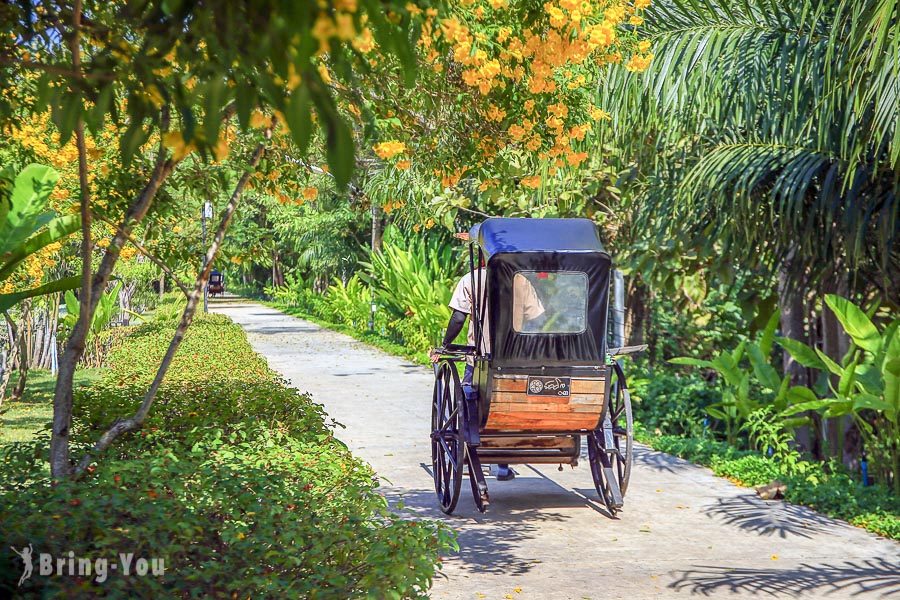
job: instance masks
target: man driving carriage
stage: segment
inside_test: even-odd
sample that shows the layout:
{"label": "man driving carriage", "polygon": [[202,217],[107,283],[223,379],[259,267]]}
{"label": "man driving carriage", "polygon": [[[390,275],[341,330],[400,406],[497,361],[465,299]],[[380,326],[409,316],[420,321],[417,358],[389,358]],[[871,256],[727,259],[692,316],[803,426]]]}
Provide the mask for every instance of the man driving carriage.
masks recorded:
{"label": "man driving carriage", "polygon": [[[482,298],[477,303],[483,312],[483,331],[489,331],[490,316],[487,312],[485,270],[482,263],[472,277],[471,273],[464,274],[458,282],[448,305],[452,311],[448,326],[440,348],[433,349],[429,355],[433,363],[440,359],[442,349],[450,346],[462,330],[467,318],[469,322],[467,337],[468,345],[474,347],[476,343],[476,326],[472,318],[475,295],[472,279],[476,280],[475,286],[481,291]],[[535,289],[525,277],[517,277],[514,282],[514,296],[512,320],[517,330],[522,330],[524,323],[534,321],[542,316],[545,310]],[[468,355],[462,381],[464,393],[468,396],[477,393],[473,388],[474,359]],[[497,479],[502,481],[514,479],[514,472],[505,464],[498,464]],[[481,335],[481,353],[485,355],[490,354],[490,341],[488,335]],[[464,233],[456,235],[457,239],[469,240],[468,234]]]}

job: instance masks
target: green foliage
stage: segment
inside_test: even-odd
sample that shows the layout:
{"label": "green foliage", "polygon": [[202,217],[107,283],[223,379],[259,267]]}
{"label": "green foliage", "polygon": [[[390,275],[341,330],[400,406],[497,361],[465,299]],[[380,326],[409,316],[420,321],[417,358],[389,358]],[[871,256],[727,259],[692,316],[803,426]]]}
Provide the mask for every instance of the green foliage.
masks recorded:
{"label": "green foliage", "polygon": [[[49,109],[62,143],[68,142],[80,121],[96,134],[110,121],[121,127],[118,139],[122,161],[127,165],[151,135],[167,128],[171,117],[182,134],[176,145],[194,144],[207,156],[214,155],[225,113],[234,112],[242,129],[250,129],[253,111],[259,107],[281,111],[302,156],[306,154],[312,134],[321,129],[325,153],[337,185],[342,188],[349,183],[354,165],[354,144],[349,127],[339,113],[331,79],[340,77],[350,81],[371,69],[366,56],[352,42],[365,31],[408,85],[415,74],[414,40],[417,32],[403,3],[365,1],[341,7],[336,3],[287,5],[270,1],[245,0],[230,2],[227,11],[197,3],[156,0],[122,7],[90,0],[78,5],[86,16],[79,50],[81,67],[74,72],[71,46],[59,40],[78,39],[68,24],[75,19],[41,18],[31,4],[4,6],[0,36],[2,53],[15,57],[45,54],[51,65],[21,59],[4,61],[0,69],[0,120],[5,121],[22,109],[37,115]],[[332,75],[323,75],[318,66],[325,66]]]}
{"label": "green foliage", "polygon": [[747,424],[752,414],[764,408],[770,418],[785,434],[809,421],[804,417],[797,417],[816,396],[808,389],[801,386],[791,386],[790,375],[780,376],[770,363],[775,331],[779,322],[780,312],[776,311],[769,319],[767,324],[754,341],[743,341],[730,351],[721,351],[711,360],[684,357],[674,358],[669,363],[711,369],[717,373],[722,386],[722,400],[705,408],[707,413],[724,424],[726,440],[733,445],[738,444],[738,434]]}
{"label": "green foliage", "polygon": [[[104,292],[98,302],[98,306],[91,323],[90,330],[90,335],[97,335],[106,328],[113,319],[118,311],[118,296],[122,286],[121,282],[115,282],[111,289]],[[80,315],[80,304],[73,291],[69,290],[64,295],[65,304],[67,312],[62,319],[61,324],[68,329],[73,329]]]}
{"label": "green foliage", "polygon": [[167,324],[174,327],[181,319],[187,301],[184,295],[180,291],[166,293],[158,303],[152,314],[152,318],[154,322]]}
{"label": "green foliage", "polygon": [[711,383],[695,372],[686,372],[658,367],[648,367],[642,363],[634,362],[627,367],[629,389],[631,390],[635,419],[643,424],[647,429],[661,433],[699,438],[711,434],[704,423],[709,420],[704,409],[722,399],[717,385]]}
{"label": "green foliage", "polygon": [[845,519],[856,525],[890,538],[900,540],[900,497],[892,496],[887,487],[878,485],[865,487],[854,481],[840,466],[800,461],[793,465],[773,460],[753,451],[738,450],[727,443],[669,435],[653,436],[639,430],[637,438],[655,449],[710,467],[716,475],[726,477],[741,485],[754,486],[767,484],[776,479],[786,484],[785,500],[793,503],[806,505],[830,516]]}
{"label": "green foliage", "polygon": [[324,305],[325,303],[326,310],[322,312],[322,316],[333,321],[343,323],[358,330],[367,329],[371,313],[372,293],[357,273],[350,278],[346,284],[337,277],[326,292]]}
{"label": "green foliage", "polygon": [[827,295],[825,301],[836,317],[853,343],[840,365],[817,348],[811,348],[793,340],[779,338],[778,342],[801,364],[833,376],[837,381],[837,386],[829,379],[830,396],[820,400],[808,389],[808,402],[795,406],[793,410],[821,410],[826,417],[852,416],[869,447],[875,451],[872,456],[885,472],[892,472],[895,493],[900,497],[900,332],[900,319],[895,319],[880,331],[864,311],[844,298],[834,295]]}
{"label": "green foliage", "polygon": [[[456,250],[438,238],[419,237],[406,241],[399,229],[391,228],[386,231],[382,252],[370,255],[369,261],[361,264],[365,271],[359,271],[345,282],[337,277],[322,295],[317,293],[296,275],[287,275],[285,287],[266,289],[270,296],[279,306],[299,308],[305,313],[330,323],[346,326],[348,331],[374,340],[379,336],[386,342],[403,345],[412,355],[425,352],[440,342],[449,320],[450,310],[447,306],[457,281],[455,275],[461,262]],[[375,338],[369,331],[372,301],[376,304],[374,326]]]}
{"label": "green foliage", "polygon": [[[23,593],[90,597],[101,591],[112,596],[185,596],[200,588],[210,596],[265,596],[343,598],[424,597],[434,573],[438,555],[452,544],[448,529],[430,521],[406,521],[388,509],[371,468],[354,458],[326,425],[323,408],[283,383],[251,349],[241,329],[221,315],[199,315],[174,360],[154,409],[143,429],[114,446],[82,480],[50,485],[45,472],[46,440],[7,446],[0,455],[0,502],[8,508],[0,516],[7,547],[33,544],[36,550],[62,556],[70,550],[80,557],[108,557],[129,549],[140,556],[165,558],[167,570],[165,577],[112,577],[101,586],[86,581],[76,591],[66,579],[33,577]],[[139,327],[109,356],[110,368],[103,379],[77,395],[73,444],[80,449],[115,418],[129,415],[137,407],[174,330],[169,322],[156,322]],[[19,574],[10,551],[3,549],[0,571],[0,589],[14,590]]]}
{"label": "green foliage", "polygon": [[[50,167],[31,163],[14,177],[10,168],[4,168],[0,174],[0,286],[11,278],[23,261],[51,244],[58,242],[80,228],[80,219],[77,215],[58,216],[48,209],[49,198],[58,179],[58,173]],[[69,277],[17,292],[0,294],[0,311],[6,311],[18,302],[27,298],[77,288],[80,282],[78,277]]]}
{"label": "green foliage", "polygon": [[462,261],[453,247],[433,238],[419,237],[404,242],[397,229],[386,234],[382,252],[372,255],[369,262],[364,265],[371,274],[364,277],[374,290],[377,304],[389,312],[389,330],[396,331],[403,343],[413,349],[423,351],[440,343],[451,313],[448,305],[457,281],[454,274],[459,272]]}
{"label": "green foliage", "polygon": [[674,0],[650,5],[643,28],[653,40],[654,61],[643,74],[614,69],[607,84],[599,89],[600,103],[618,122],[618,140],[642,168],[636,224],[648,244],[682,244],[682,254],[707,254],[716,268],[737,263],[770,272],[783,267],[798,283],[829,274],[836,256],[846,256],[851,271],[868,274],[860,279],[883,282],[885,297],[898,298],[896,218],[900,186],[896,174],[900,158],[898,71],[900,44],[896,1],[801,0],[796,2]]}
{"label": "green foliage", "polygon": [[[115,340],[116,334],[106,329],[119,312],[119,296],[122,286],[121,282],[115,282],[111,288],[103,293],[98,302],[85,342],[85,353],[82,358],[83,363],[92,367],[100,367],[103,363],[106,350]],[[74,328],[80,315],[80,302],[70,289],[64,296],[66,311],[60,322],[62,335],[67,336]]]}

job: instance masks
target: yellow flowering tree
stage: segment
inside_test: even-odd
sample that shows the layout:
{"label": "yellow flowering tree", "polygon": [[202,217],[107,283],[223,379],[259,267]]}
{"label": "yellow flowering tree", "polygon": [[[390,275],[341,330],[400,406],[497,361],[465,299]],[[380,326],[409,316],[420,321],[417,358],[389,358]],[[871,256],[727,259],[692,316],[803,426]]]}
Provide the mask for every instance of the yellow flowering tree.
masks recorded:
{"label": "yellow flowering tree", "polygon": [[457,212],[545,215],[584,211],[584,206],[563,206],[557,201],[562,194],[583,198],[594,193],[588,188],[600,180],[607,182],[604,141],[611,116],[594,104],[598,87],[604,85],[606,70],[613,64],[638,73],[648,67],[652,59],[650,43],[638,35],[649,0],[622,2],[464,0],[440,12],[408,3],[405,8],[422,30],[417,47],[420,75],[413,89],[402,90],[390,64],[379,57],[377,46],[370,48],[371,78],[354,82],[331,76],[345,110],[356,123],[362,149],[371,157],[360,176],[361,186],[388,215],[404,213],[425,226],[437,220],[451,227]]}

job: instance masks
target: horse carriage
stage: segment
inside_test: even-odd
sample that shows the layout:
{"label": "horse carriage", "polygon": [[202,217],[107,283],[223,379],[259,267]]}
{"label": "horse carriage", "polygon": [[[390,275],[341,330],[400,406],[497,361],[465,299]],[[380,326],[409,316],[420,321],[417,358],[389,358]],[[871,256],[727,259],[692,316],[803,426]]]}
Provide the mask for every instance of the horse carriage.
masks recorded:
{"label": "horse carriage", "polygon": [[[614,356],[643,348],[607,348],[611,259],[602,246],[594,223],[586,219],[530,219],[490,218],[472,228],[469,237],[469,263],[474,302],[471,315],[476,341],[474,345],[452,345],[439,349],[440,359],[435,365],[431,441],[433,478],[440,508],[448,515],[455,510],[466,470],[477,509],[483,513],[490,503],[483,464],[578,464],[583,440],[595,488],[611,516],[621,509],[632,466],[633,425],[630,400],[623,371]],[[462,384],[459,367],[464,360],[475,367],[471,386]],[[541,309],[528,311],[529,300]]]}
{"label": "horse carriage", "polygon": [[225,290],[225,286],[224,275],[217,270],[213,270],[210,274],[207,291],[209,295],[215,297],[215,296],[224,294]]}

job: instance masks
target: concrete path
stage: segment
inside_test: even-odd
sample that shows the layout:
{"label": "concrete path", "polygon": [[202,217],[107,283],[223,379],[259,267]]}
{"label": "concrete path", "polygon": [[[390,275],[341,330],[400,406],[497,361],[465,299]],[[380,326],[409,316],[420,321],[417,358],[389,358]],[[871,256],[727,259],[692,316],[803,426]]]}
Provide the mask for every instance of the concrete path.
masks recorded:
{"label": "concrete path", "polygon": [[228,315],[244,327],[254,348],[299,389],[310,393],[342,427],[336,431],[356,455],[368,461],[384,479],[383,492],[416,515],[443,519],[459,531],[460,553],[445,559],[443,574],[436,579],[430,596],[437,599],[640,599],[700,597],[843,598],[900,598],[900,545],[801,507],[760,500],[750,491],[713,476],[709,470],[645,448],[639,448],[624,509],[615,520],[608,518],[598,503],[587,463],[559,472],[555,466],[517,467],[518,477],[509,483],[488,479],[492,502],[487,514],[479,515],[465,486],[455,516],[445,517],[437,510],[430,470],[429,426],[432,377],[430,371],[379,351],[350,338],[257,304],[226,300],[213,302],[213,310]]}

